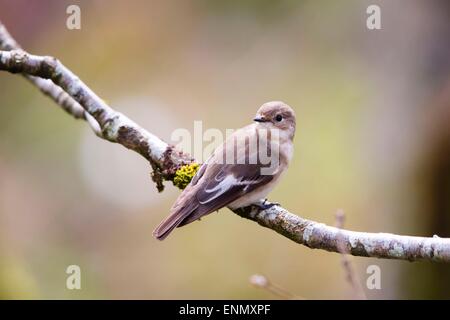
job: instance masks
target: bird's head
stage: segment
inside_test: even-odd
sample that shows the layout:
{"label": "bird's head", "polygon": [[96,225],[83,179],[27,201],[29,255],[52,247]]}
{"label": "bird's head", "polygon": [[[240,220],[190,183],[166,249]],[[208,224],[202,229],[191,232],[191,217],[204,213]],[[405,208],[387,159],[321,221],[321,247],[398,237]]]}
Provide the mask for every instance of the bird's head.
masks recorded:
{"label": "bird's head", "polygon": [[268,130],[277,129],[287,134],[291,139],[294,137],[296,125],[295,113],[292,108],[283,102],[279,101],[272,101],[266,103],[261,106],[257,112],[255,117],[253,120],[257,122],[257,125]]}

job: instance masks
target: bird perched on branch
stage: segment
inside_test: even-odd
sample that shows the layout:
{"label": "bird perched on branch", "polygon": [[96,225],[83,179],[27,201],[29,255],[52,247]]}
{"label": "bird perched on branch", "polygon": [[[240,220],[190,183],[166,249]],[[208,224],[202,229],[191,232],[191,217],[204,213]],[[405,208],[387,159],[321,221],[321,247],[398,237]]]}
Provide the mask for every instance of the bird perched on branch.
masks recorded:
{"label": "bird perched on branch", "polygon": [[263,210],[275,204],[262,201],[279,181],[282,174],[287,168],[292,157],[293,151],[293,141],[296,125],[295,114],[292,108],[280,101],[272,101],[262,105],[257,112],[253,123],[236,131],[221,145],[216,149],[208,160],[202,165],[188,185],[180,195],[170,210],[170,215],[154,230],[153,234],[157,239],[162,240],[166,238],[174,228],[186,225],[226,206],[233,210],[251,205],[257,205]]}

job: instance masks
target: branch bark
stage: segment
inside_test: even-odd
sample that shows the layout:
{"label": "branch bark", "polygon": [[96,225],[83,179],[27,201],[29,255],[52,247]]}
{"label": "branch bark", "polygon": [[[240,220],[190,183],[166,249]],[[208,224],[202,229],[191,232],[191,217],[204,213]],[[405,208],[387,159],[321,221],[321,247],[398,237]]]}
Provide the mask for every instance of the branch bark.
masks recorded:
{"label": "branch bark", "polygon": [[[0,66],[0,70],[22,74],[42,91],[75,118],[87,119],[97,135],[111,142],[118,143],[138,153],[150,162],[154,171],[153,179],[157,184],[158,190],[163,191],[163,180],[173,180],[176,172],[183,165],[194,161],[190,156],[178,151],[125,116],[111,108],[74,74],[55,58],[31,55],[22,51],[0,22],[0,51]],[[345,247],[345,251],[354,256],[409,260],[409,261],[426,260],[440,262],[450,262],[450,238],[401,236],[393,234],[356,232],[337,228],[302,218],[277,205],[263,211],[255,206],[237,210],[234,212],[244,218],[249,219],[298,243],[313,249],[320,249],[338,253]]]}

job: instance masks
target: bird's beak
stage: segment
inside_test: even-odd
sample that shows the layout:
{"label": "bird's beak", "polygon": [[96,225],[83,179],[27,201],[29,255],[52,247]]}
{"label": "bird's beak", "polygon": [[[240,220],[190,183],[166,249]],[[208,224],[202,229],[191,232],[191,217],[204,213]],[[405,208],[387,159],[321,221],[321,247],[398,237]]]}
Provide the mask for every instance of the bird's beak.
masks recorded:
{"label": "bird's beak", "polygon": [[266,122],[267,120],[262,116],[256,116],[253,120],[257,122]]}

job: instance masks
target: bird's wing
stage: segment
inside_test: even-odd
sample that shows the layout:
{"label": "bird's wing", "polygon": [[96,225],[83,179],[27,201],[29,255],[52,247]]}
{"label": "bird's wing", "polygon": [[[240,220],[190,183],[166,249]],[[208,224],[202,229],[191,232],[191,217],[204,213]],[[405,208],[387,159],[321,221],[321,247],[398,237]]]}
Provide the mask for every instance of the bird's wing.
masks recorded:
{"label": "bird's wing", "polygon": [[258,165],[237,165],[209,165],[217,168],[212,168],[211,173],[207,172],[209,177],[196,192],[195,197],[199,206],[178,225],[182,226],[192,222],[231,203],[242,196],[273,180],[274,175],[261,175],[260,172],[261,167]]}

